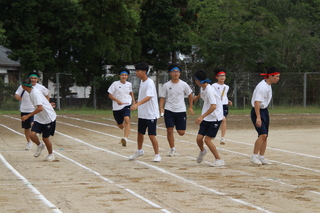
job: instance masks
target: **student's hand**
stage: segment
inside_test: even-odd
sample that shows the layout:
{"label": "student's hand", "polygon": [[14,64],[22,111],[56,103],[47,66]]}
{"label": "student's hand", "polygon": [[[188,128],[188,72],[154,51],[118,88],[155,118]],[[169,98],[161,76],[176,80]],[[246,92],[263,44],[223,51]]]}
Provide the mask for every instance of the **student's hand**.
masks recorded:
{"label": "student's hand", "polygon": [[30,117],[27,115],[25,115],[21,117],[21,120],[24,121],[28,119]]}
{"label": "student's hand", "polygon": [[55,106],[57,105],[53,102],[50,103],[53,108],[57,107]]}
{"label": "student's hand", "polygon": [[119,105],[120,105],[124,104],[120,101],[117,101],[118,106]]}
{"label": "student's hand", "polygon": [[138,106],[137,103],[133,105],[130,107],[130,110],[132,111],[136,110]]}
{"label": "student's hand", "polygon": [[228,103],[229,106],[232,106],[233,102],[232,104],[232,101],[229,100]]}
{"label": "student's hand", "polygon": [[164,114],[164,109],[162,108],[160,108],[160,114]]}
{"label": "student's hand", "polygon": [[198,126],[201,122],[202,122],[204,118],[201,116],[197,118],[195,122]]}
{"label": "student's hand", "polygon": [[257,118],[256,121],[256,125],[257,127],[261,127],[262,125],[261,118]]}
{"label": "student's hand", "polygon": [[189,115],[194,115],[194,110],[191,108],[189,108],[188,111]]}

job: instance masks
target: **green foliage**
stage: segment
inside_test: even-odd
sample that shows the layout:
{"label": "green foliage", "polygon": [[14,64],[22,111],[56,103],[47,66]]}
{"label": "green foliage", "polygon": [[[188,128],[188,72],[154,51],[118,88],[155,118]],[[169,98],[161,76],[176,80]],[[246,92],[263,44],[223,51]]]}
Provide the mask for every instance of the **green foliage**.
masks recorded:
{"label": "green foliage", "polygon": [[141,16],[140,28],[142,47],[142,59],[154,65],[155,69],[165,69],[167,65],[170,61],[175,62],[177,61],[176,56],[176,52],[186,53],[190,53],[191,49],[191,33],[192,27],[196,19],[196,10],[189,7],[188,4],[188,0],[147,0],[141,7],[140,17]]}

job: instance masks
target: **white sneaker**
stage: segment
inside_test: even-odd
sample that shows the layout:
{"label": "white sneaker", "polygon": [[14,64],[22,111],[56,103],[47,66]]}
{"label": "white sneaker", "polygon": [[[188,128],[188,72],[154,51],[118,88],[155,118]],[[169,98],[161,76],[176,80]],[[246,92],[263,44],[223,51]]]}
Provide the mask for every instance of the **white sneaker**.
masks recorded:
{"label": "white sneaker", "polygon": [[127,142],[127,138],[122,138],[121,141],[122,146],[126,147]]}
{"label": "white sneaker", "polygon": [[260,158],[259,160],[261,161],[262,165],[270,165],[273,163],[271,163],[267,160],[264,158]]}
{"label": "white sneaker", "polygon": [[196,163],[201,163],[202,162],[204,157],[207,153],[206,149],[204,149],[203,153],[201,150],[198,156],[196,161],[198,162]]}
{"label": "white sneaker", "polygon": [[129,160],[133,160],[140,156],[143,156],[144,155],[144,151],[142,149],[141,152],[137,151],[133,154],[130,156],[129,155]]}
{"label": "white sneaker", "polygon": [[213,163],[210,164],[210,166],[214,167],[218,167],[226,165],[225,164],[224,160],[220,159],[216,159]]}
{"label": "white sneaker", "polygon": [[38,145],[36,151],[34,155],[34,157],[39,157],[43,149],[45,149],[45,144],[44,143],[40,143],[39,147]]}
{"label": "white sneaker", "polygon": [[253,155],[250,159],[250,163],[251,162],[258,165],[262,165],[262,162],[260,161],[258,157],[253,157]]}
{"label": "white sneaker", "polygon": [[221,145],[225,145],[226,140],[224,139],[226,138],[221,137],[220,139],[220,143]]}
{"label": "white sneaker", "polygon": [[170,153],[169,151],[168,156],[172,157],[175,156],[175,150],[170,150]]}
{"label": "white sneaker", "polygon": [[33,142],[27,142],[25,149],[26,150],[30,150],[32,148]]}
{"label": "white sneaker", "polygon": [[161,156],[159,155],[155,155],[154,159],[152,160],[155,162],[160,162],[161,160]]}
{"label": "white sneaker", "polygon": [[49,154],[45,159],[44,161],[54,161],[55,160],[55,156],[53,154]]}

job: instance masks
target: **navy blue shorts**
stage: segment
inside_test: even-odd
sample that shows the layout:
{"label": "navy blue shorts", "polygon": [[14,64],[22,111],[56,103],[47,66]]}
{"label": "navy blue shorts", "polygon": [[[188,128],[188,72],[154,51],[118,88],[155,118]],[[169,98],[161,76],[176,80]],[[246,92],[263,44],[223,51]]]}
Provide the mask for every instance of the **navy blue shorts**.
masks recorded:
{"label": "navy blue shorts", "polygon": [[[22,128],[26,129],[30,129],[31,127],[31,125],[34,121],[34,116],[32,116],[28,118],[28,119],[24,121],[23,120],[21,124]],[[31,114],[29,113],[22,113],[21,111],[21,117],[25,115]]]}
{"label": "navy blue shorts", "polygon": [[223,113],[224,117],[227,117],[229,110],[229,109],[228,105],[223,105]]}
{"label": "navy blue shorts", "polygon": [[128,116],[129,118],[130,116],[130,106],[125,106],[123,109],[114,111],[113,112],[114,119],[116,120],[117,124],[119,124],[119,125],[123,123],[124,121],[124,117]]}
{"label": "navy blue shorts", "polygon": [[181,112],[177,113],[167,110],[165,110],[164,116],[165,124],[166,128],[171,127],[172,127],[176,126],[176,130],[186,130],[186,122],[187,118],[186,116],[186,112]]}
{"label": "navy blue shorts", "polygon": [[148,135],[156,135],[156,131],[157,119],[147,120],[149,119],[143,119],[139,118],[138,121],[138,132],[144,135],[146,131],[147,127],[148,129]]}
{"label": "navy blue shorts", "polygon": [[269,116],[268,109],[260,109],[260,113],[261,119],[262,124],[261,127],[257,127],[256,124],[256,120],[257,116],[256,115],[255,110],[256,109],[252,108],[251,113],[251,119],[254,126],[259,136],[263,134],[264,134],[268,135],[269,123]]}
{"label": "navy blue shorts", "polygon": [[200,128],[198,132],[198,134],[205,136],[212,137],[210,138],[215,138],[216,136],[222,121],[214,121],[210,122],[206,121],[202,121],[200,124]]}
{"label": "navy blue shorts", "polygon": [[42,138],[49,138],[50,134],[51,135],[53,136],[55,131],[56,125],[56,121],[50,122],[52,123],[45,124],[41,124],[35,121],[32,127],[31,131],[34,132],[41,134],[42,132]]}

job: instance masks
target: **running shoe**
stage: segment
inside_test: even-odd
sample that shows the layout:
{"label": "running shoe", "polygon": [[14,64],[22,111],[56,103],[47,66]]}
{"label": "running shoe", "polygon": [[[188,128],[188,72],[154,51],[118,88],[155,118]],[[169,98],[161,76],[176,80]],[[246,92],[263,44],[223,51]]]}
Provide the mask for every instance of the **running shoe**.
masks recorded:
{"label": "running shoe", "polygon": [[203,153],[201,150],[198,156],[196,161],[198,162],[196,163],[201,163],[202,162],[204,157],[207,153],[206,149],[204,149]]}
{"label": "running shoe", "polygon": [[226,138],[221,137],[220,139],[220,143],[221,145],[225,145],[226,140],[224,139]]}
{"label": "running shoe", "polygon": [[155,162],[160,162],[161,160],[161,156],[159,155],[155,155],[154,159],[152,160]]}
{"label": "running shoe", "polygon": [[122,146],[126,147],[127,142],[127,138],[122,138],[121,141]]}
{"label": "running shoe", "polygon": [[220,159],[216,159],[213,163],[210,164],[210,166],[214,167],[218,167],[226,165],[225,164],[224,160]]}
{"label": "running shoe", "polygon": [[260,158],[260,160],[263,166],[264,165],[270,165],[273,163],[270,163],[267,159],[263,158]]}
{"label": "running shoe", "polygon": [[26,150],[30,150],[32,148],[33,142],[27,142],[25,149]]}
{"label": "running shoe", "polygon": [[36,151],[34,155],[34,157],[39,157],[43,149],[45,149],[45,144],[44,143],[40,143],[39,147],[38,145]]}
{"label": "running shoe", "polygon": [[133,160],[139,157],[139,156],[143,156],[144,155],[144,151],[142,149],[140,153],[137,149],[137,151],[135,153],[130,156],[129,155],[129,160]]}
{"label": "running shoe", "polygon": [[175,150],[170,150],[170,153],[169,151],[168,156],[172,157],[175,156]]}
{"label": "running shoe", "polygon": [[258,157],[253,157],[253,155],[250,159],[250,162],[254,163],[252,164],[262,165],[262,163],[259,159]]}
{"label": "running shoe", "polygon": [[53,154],[49,154],[45,159],[44,161],[54,161],[55,160],[55,156]]}

